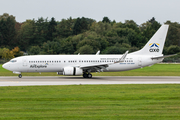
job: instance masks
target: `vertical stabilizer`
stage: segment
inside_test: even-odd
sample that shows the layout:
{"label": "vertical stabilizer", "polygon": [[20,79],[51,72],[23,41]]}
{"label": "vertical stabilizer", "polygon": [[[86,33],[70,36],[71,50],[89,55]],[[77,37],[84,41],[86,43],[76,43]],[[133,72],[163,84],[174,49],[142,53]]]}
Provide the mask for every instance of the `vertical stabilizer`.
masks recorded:
{"label": "vertical stabilizer", "polygon": [[133,55],[156,55],[154,56],[158,55],[156,56],[162,55],[163,50],[165,41],[166,38],[169,25],[162,25],[158,30],[148,42],[141,50],[131,53]]}

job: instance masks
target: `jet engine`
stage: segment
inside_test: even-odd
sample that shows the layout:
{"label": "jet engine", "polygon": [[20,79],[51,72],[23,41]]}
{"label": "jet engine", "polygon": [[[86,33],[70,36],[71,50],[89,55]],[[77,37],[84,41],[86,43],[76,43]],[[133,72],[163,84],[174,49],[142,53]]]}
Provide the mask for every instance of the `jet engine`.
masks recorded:
{"label": "jet engine", "polygon": [[81,75],[83,74],[83,70],[79,68],[75,67],[65,67],[63,73],[63,75],[67,75],[68,76],[75,75],[73,76],[78,75],[76,76]]}

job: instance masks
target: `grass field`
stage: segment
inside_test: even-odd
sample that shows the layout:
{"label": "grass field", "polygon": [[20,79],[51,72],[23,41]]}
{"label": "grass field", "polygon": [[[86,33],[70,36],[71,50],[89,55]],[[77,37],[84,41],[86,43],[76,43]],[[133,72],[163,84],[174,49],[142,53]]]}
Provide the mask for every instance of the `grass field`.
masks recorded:
{"label": "grass field", "polygon": [[[180,64],[156,64],[150,67],[145,67],[141,69],[137,69],[128,71],[116,72],[105,72],[97,73],[93,73],[93,76],[180,76]],[[36,73],[22,73],[23,76],[59,76],[54,72],[52,73],[40,73],[42,74]],[[0,76],[17,76],[17,74],[13,74],[11,71],[5,70],[3,67],[2,69],[2,65],[0,65]]]}
{"label": "grass field", "polygon": [[[2,119],[33,120],[39,119],[48,120],[56,119],[65,120],[65,119],[72,120],[106,120],[104,119],[111,120],[113,119],[118,120],[173,120],[180,120],[180,84],[150,85],[144,84],[146,85],[82,85],[48,86],[38,86],[0,87],[0,120]],[[138,69],[129,71],[119,72],[112,72],[94,73],[93,76],[180,76],[180,64],[157,64],[150,67],[146,67],[142,69]],[[23,73],[24,76],[56,76],[56,73]],[[4,69],[0,65],[0,76],[18,76],[11,72]]]}
{"label": "grass field", "polygon": [[27,120],[46,119],[44,120],[58,119],[65,120],[63,119],[76,120],[105,120],[103,119],[111,120],[113,119],[118,120],[122,119],[123,120],[180,120],[180,85],[176,84],[169,84],[167,85],[81,85],[59,86],[47,86],[9,87],[0,87],[0,119],[22,119]]}

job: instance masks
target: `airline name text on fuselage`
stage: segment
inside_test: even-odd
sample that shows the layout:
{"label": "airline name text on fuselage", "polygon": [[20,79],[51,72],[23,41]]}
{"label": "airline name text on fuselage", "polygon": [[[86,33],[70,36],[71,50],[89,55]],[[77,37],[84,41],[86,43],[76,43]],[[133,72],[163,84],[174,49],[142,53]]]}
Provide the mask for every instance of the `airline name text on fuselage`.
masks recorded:
{"label": "airline name text on fuselage", "polygon": [[33,64],[35,65],[30,65],[30,68],[47,68],[47,66],[45,65],[37,65]]}

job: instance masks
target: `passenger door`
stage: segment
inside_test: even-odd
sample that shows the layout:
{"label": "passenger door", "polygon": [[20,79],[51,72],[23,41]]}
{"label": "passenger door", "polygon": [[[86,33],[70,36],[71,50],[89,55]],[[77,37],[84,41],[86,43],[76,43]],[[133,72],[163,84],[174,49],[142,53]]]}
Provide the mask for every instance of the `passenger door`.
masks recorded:
{"label": "passenger door", "polygon": [[23,67],[27,67],[27,58],[23,58]]}

